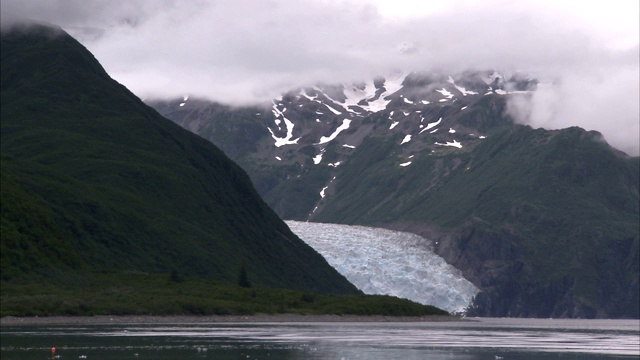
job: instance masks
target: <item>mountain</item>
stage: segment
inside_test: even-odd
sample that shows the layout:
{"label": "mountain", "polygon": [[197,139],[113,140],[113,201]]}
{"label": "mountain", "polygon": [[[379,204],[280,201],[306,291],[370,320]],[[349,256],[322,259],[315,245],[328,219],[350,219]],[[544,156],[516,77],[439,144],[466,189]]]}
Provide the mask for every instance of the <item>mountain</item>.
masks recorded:
{"label": "mountain", "polygon": [[25,25],[1,33],[1,193],[1,280],[6,284],[45,279],[55,283],[69,273],[87,275],[109,272],[172,273],[177,277],[194,276],[235,283],[240,273],[245,273],[254,285],[341,294],[357,294],[357,289],[331,267],[319,254],[293,234],[286,225],[259,197],[246,173],[215,146],[164,118],[111,78],[83,46],[60,29],[42,25]]}
{"label": "mountain", "polygon": [[481,316],[639,318],[639,157],[630,157],[608,145],[599,133],[576,128],[548,131],[514,123],[507,110],[509,99],[531,96],[539,82],[519,73],[506,75],[493,71],[470,71],[458,74],[401,73],[356,84],[322,85],[294,90],[266,106],[235,108],[187,96],[171,101],[147,101],[163,115],[216,144],[247,171],[260,195],[284,219],[374,226],[415,233],[433,241],[435,251],[480,289],[468,313]]}

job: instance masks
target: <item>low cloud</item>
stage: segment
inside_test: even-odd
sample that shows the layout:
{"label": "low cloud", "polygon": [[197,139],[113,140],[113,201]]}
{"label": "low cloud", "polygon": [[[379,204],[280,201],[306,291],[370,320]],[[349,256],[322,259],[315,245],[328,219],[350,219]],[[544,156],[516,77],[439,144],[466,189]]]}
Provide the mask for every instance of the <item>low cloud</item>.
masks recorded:
{"label": "low cloud", "polygon": [[[640,113],[640,72],[637,63],[632,61],[627,62],[619,59],[616,66],[609,64],[578,69],[567,69],[556,76],[555,81],[542,82],[531,96],[513,96],[508,104],[507,111],[517,122],[530,125],[536,128],[555,129],[578,126],[588,130],[596,130],[602,133],[609,144],[631,155],[639,155]],[[637,47],[634,52],[638,52]]]}
{"label": "low cloud", "polygon": [[[112,76],[141,97],[172,98],[186,94],[238,105],[267,101],[292,88],[321,82],[332,83],[359,81],[395,71],[439,71],[454,73],[470,69],[499,69],[506,72],[525,71],[545,81],[553,81],[553,86],[544,86],[527,102],[519,100],[510,104],[510,111],[518,120],[536,127],[555,128],[577,126],[602,132],[609,143],[631,154],[638,155],[638,69],[639,65],[637,19],[631,27],[633,33],[609,21],[598,29],[589,26],[610,20],[594,12],[598,19],[568,17],[588,10],[586,4],[577,4],[578,9],[552,7],[556,2],[509,2],[494,0],[479,2],[459,0],[435,12],[417,12],[407,17],[387,17],[383,8],[365,0],[269,1],[142,0],[113,2],[109,0],[2,0],[2,26],[20,17],[57,23],[88,47]],[[631,10],[637,14],[637,5],[631,0]]]}

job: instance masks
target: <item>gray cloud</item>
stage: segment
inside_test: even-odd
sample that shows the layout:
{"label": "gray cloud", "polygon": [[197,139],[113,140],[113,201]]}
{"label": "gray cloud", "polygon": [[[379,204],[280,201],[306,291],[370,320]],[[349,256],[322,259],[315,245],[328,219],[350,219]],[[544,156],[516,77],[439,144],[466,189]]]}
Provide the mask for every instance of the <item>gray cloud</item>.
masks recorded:
{"label": "gray cloud", "polygon": [[523,70],[544,80],[555,80],[555,87],[544,87],[528,101],[518,100],[510,104],[510,113],[520,121],[536,127],[557,128],[575,125],[602,132],[609,143],[632,154],[638,154],[638,96],[638,43],[636,35],[631,36],[633,47],[609,46],[607,38],[584,27],[584,23],[565,18],[542,7],[513,5],[499,0],[487,1],[474,5],[464,1],[456,8],[403,20],[388,20],[373,6],[364,2],[264,0],[213,1],[144,0],[128,1],[90,0],[60,0],[34,1],[2,0],[2,26],[17,18],[30,18],[59,24],[89,48],[112,76],[141,97],[174,97],[188,94],[233,104],[244,104],[269,100],[294,87],[322,82],[327,83],[358,81],[398,70],[459,72],[464,70],[494,68],[509,72]]}

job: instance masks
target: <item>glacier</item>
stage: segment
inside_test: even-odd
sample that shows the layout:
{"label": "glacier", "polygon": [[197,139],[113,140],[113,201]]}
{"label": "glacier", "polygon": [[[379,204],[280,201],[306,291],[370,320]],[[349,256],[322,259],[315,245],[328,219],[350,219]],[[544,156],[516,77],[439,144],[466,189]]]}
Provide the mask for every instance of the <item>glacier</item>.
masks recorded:
{"label": "glacier", "polygon": [[385,294],[408,299],[426,305],[433,305],[450,312],[463,313],[480,289],[464,278],[460,272],[431,250],[431,241],[414,234],[384,229],[358,226],[292,221],[285,221],[294,233],[324,257],[330,265],[366,294]]}

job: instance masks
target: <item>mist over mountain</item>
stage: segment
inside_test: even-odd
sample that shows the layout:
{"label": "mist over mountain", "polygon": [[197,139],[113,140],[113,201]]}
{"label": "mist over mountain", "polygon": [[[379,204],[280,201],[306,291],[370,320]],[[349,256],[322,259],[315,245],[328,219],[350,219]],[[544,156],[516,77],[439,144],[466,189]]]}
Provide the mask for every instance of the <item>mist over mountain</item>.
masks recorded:
{"label": "mist over mountain", "polygon": [[522,70],[543,82],[554,84],[530,97],[514,103],[520,122],[549,130],[575,126],[601,132],[610,144],[632,155],[640,155],[639,109],[638,105],[640,68],[638,5],[636,1],[574,3],[545,0],[510,2],[502,0],[456,0],[434,3],[411,0],[384,1],[372,0],[308,1],[274,0],[265,2],[248,0],[220,3],[213,1],[143,0],[115,2],[105,0],[3,0],[1,5],[2,26],[7,26],[21,17],[59,24],[90,50],[113,77],[141,98],[170,99],[185,95],[231,105],[251,105],[267,102],[292,88],[313,86],[319,82],[330,84],[351,83],[389,74],[394,71],[456,73],[472,70],[496,69],[507,76]]}
{"label": "mist over mountain", "polygon": [[638,317],[638,275],[639,219],[638,198],[639,160],[607,144],[601,133],[574,127],[558,130],[537,129],[515,122],[511,102],[533,97],[544,83],[521,73],[507,75],[492,70],[455,73],[399,73],[358,83],[328,84],[295,89],[272,101],[271,107],[231,107],[188,96],[170,101],[148,101],[156,110],[184,127],[214,142],[247,171],[261,196],[284,219],[374,226],[416,233],[434,242],[434,250],[481,290],[468,313],[485,316],[560,317]]}

